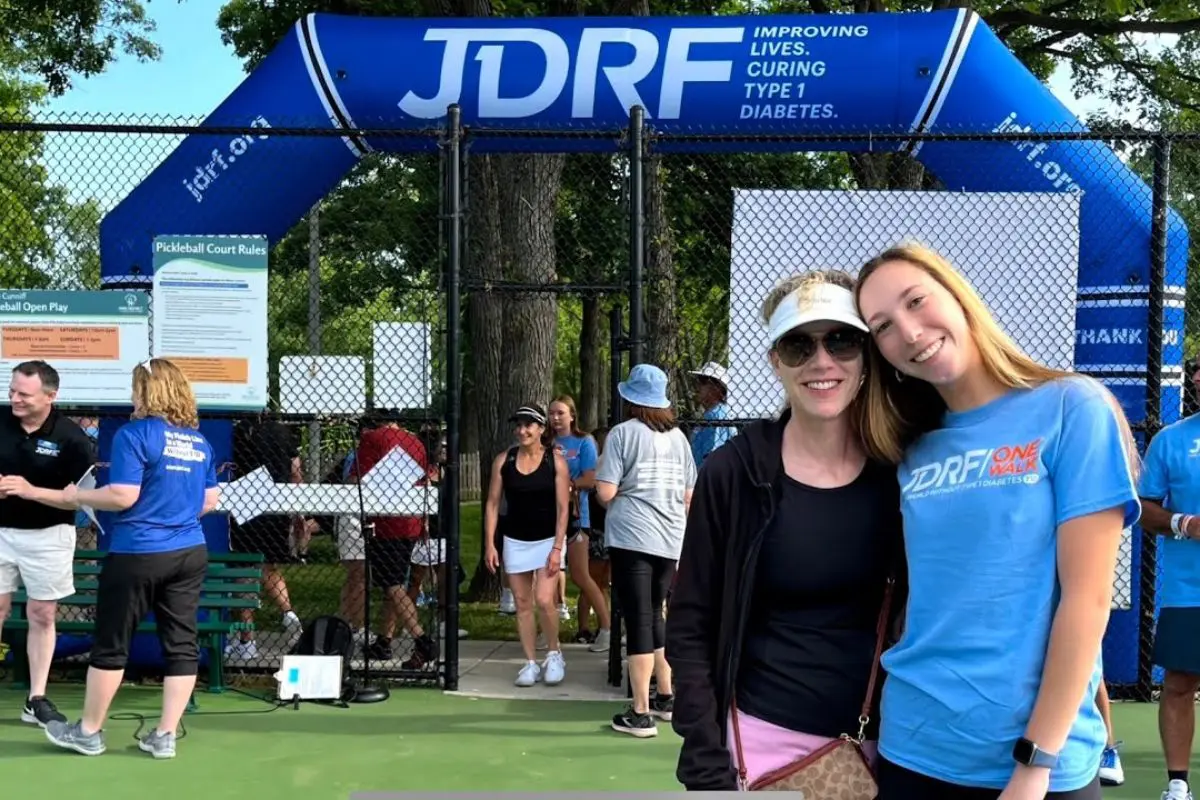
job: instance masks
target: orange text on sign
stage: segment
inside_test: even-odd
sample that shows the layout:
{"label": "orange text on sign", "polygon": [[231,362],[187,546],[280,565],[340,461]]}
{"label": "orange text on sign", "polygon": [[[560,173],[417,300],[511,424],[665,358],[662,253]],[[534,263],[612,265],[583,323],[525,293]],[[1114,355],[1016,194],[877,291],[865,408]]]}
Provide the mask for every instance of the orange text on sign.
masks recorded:
{"label": "orange text on sign", "polygon": [[249,363],[247,359],[192,357],[168,357],[184,374],[190,382],[245,384],[249,382]]}
{"label": "orange text on sign", "polygon": [[82,360],[118,360],[120,356],[120,336],[118,327],[46,326],[4,326],[0,331],[0,354],[4,359],[19,360],[33,359]]}

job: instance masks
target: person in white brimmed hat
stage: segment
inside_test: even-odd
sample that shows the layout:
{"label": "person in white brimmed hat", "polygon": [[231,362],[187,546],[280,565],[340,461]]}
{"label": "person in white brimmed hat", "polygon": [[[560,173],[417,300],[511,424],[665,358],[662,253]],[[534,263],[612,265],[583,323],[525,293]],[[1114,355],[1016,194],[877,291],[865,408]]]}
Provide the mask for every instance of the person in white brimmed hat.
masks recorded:
{"label": "person in white brimmed hat", "polygon": [[[641,739],[657,735],[655,718],[671,720],[673,704],[671,673],[664,654],[665,642],[663,608],[683,542],[688,508],[697,473],[687,438],[678,426],[672,405],[666,394],[668,378],[660,368],[646,364],[634,365],[627,380],[618,384],[619,393],[625,401],[629,419],[611,429],[596,471],[595,498],[607,509],[605,535],[610,560],[613,591],[627,624],[626,648],[633,704],[612,718],[612,729]],[[651,701],[649,691],[651,674],[656,677],[657,694]]]}
{"label": "person in white brimmed hat", "polygon": [[[728,390],[727,369],[718,363],[709,361],[699,369],[688,373],[694,377],[696,389],[696,398],[703,411],[702,419],[707,422],[730,419],[731,415],[727,404]],[[692,453],[698,469],[708,455],[736,435],[736,428],[729,426],[700,425],[692,438]]]}

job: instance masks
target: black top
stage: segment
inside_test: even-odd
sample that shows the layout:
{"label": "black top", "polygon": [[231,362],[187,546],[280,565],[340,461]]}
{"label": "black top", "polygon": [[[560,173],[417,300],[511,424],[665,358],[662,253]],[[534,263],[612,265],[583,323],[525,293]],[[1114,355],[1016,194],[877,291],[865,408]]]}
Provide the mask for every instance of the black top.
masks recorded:
{"label": "black top", "polygon": [[[857,479],[847,486],[831,489],[812,488],[785,476],[774,520],[767,526],[759,555],[737,683],[738,709],[789,730],[827,737],[856,733],[875,650],[879,613],[891,564],[890,553],[899,522],[899,497],[895,471],[869,462]],[[872,713],[867,729],[868,739],[877,737],[878,718]],[[875,709],[882,681],[876,679]]]}
{"label": "black top", "polygon": [[548,447],[542,460],[535,471],[525,476],[516,467],[518,448],[514,447],[509,450],[501,469],[502,484],[508,511],[502,519],[502,534],[511,539],[528,542],[544,540],[556,536],[557,512],[554,451]]}
{"label": "black top", "polygon": [[[780,419],[754,422],[726,445],[710,454],[698,474],[666,622],[666,656],[672,668],[675,696],[671,726],[683,739],[675,777],[689,790],[736,790],[737,782],[726,739],[727,721],[744,658],[753,661],[756,645],[745,643],[750,630],[761,629],[753,611],[763,548],[776,518],[809,521],[811,510],[780,510],[786,493],[781,454],[782,434],[791,412],[785,412]],[[885,562],[893,567],[896,583],[892,604],[894,620],[907,599],[897,486],[881,478],[878,483],[865,485],[853,506],[839,507],[840,519],[851,519],[868,507],[877,507],[883,520],[890,509],[892,523],[880,523],[873,546],[886,551],[886,558],[862,550],[855,555],[878,567]],[[813,549],[805,562],[778,565],[779,572],[817,596],[832,589],[815,584],[820,575],[804,576],[807,570],[835,576],[851,549],[839,556],[826,553],[832,546],[827,538],[824,547]],[[863,587],[865,606],[847,617],[862,620],[879,612],[884,586]],[[865,673],[859,673],[855,690],[859,704],[866,691]],[[812,537],[850,535],[840,528],[831,532],[812,527]],[[782,559],[771,549],[764,560]],[[824,634],[836,631],[836,627],[824,626]],[[891,466],[879,469],[896,474]]]}
{"label": "black top", "polygon": [[[27,433],[13,414],[9,405],[0,412],[0,475],[15,475],[25,478],[32,486],[59,490],[79,480],[88,469],[95,464],[94,447],[86,432],[76,423],[53,408],[45,423],[32,433]],[[0,527],[24,529],[41,529],[62,524],[75,525],[75,511],[56,509],[40,503],[14,497],[0,499]]]}
{"label": "black top", "polygon": [[590,529],[599,532],[603,532],[605,526],[607,510],[598,500],[595,488],[588,492],[589,518]]}
{"label": "black top", "polygon": [[292,429],[280,422],[271,420],[244,420],[235,425],[232,448],[232,460],[235,466],[237,476],[244,476],[261,467],[265,467],[275,483],[291,483],[293,459],[299,456],[299,441]]}

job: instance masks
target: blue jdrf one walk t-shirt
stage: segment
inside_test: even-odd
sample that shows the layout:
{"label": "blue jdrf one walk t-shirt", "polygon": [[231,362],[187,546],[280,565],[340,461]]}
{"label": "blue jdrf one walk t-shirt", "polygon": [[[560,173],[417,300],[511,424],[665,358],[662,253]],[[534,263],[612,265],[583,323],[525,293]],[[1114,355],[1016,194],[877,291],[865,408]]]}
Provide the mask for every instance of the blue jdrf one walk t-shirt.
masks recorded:
{"label": "blue jdrf one walk t-shirt", "polygon": [[[596,469],[598,457],[595,441],[591,436],[564,435],[556,437],[556,445],[560,448],[568,467],[570,480],[578,480],[586,471]],[[580,527],[584,529],[590,528],[589,491],[579,492],[579,501]]]}
{"label": "blue jdrf one walk t-shirt", "polygon": [[[1200,415],[1195,415],[1165,427],[1152,439],[1142,465],[1139,495],[1148,500],[1156,500],[1175,513],[1200,515]],[[1168,535],[1160,540],[1163,575],[1159,595],[1163,607],[1200,607],[1200,542],[1192,539],[1176,540]]]}
{"label": "blue jdrf one walk t-shirt", "polygon": [[205,540],[200,520],[206,489],[217,486],[212,447],[197,430],[172,426],[160,418],[147,418],[133,421],[123,426],[113,438],[109,483],[140,486],[140,497],[130,508],[118,514],[112,529],[111,553],[150,553],[175,551],[204,544]]}
{"label": "blue jdrf one walk t-shirt", "polygon": [[[887,674],[881,708],[880,754],[895,764],[940,780],[970,786],[1003,789],[1014,771],[1013,746],[1026,730],[1038,694],[1058,598],[1056,543],[1058,526],[1076,517],[1120,507],[1127,527],[1136,521],[1140,511],[1117,419],[1101,386],[1086,379],[1071,377],[1028,390],[1015,390],[979,408],[946,415],[944,427],[923,436],[909,449],[899,470],[910,589],[904,633],[882,662]],[[1050,782],[1050,791],[1072,791],[1088,784],[1096,776],[1107,735],[1094,699],[1102,675],[1100,654]]]}

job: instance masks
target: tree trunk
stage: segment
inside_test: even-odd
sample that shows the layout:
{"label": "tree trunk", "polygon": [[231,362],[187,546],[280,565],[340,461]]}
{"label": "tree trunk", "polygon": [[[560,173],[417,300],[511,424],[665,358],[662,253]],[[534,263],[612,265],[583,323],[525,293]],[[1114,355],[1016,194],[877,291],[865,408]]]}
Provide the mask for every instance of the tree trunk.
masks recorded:
{"label": "tree trunk", "polygon": [[[473,371],[471,400],[463,405],[476,418],[477,450],[480,463],[481,505],[485,504],[493,457],[505,439],[496,410],[500,408],[501,364],[501,329],[504,312],[501,295],[475,288],[467,294],[468,329]],[[466,206],[468,239],[464,278],[472,282],[503,280],[502,223],[496,156],[478,156],[471,158]],[[500,586],[499,577],[487,570],[482,558],[484,544],[481,536],[480,561],[472,577],[466,600],[483,600],[498,597]]]}
{"label": "tree trunk", "polygon": [[[565,158],[561,155],[507,155],[496,159],[503,162],[500,185],[502,209],[502,227],[505,249],[505,275],[507,280],[532,286],[551,285],[557,278],[555,228],[558,195]],[[551,293],[523,292],[506,295],[503,335],[500,405],[496,410],[505,418],[519,406],[530,403],[546,406],[552,393],[557,329],[557,299]],[[505,444],[510,439],[505,427]]]}
{"label": "tree trunk", "polygon": [[922,164],[909,156],[897,153],[877,153],[851,153],[850,160],[851,169],[860,190],[919,190],[925,186],[926,172]]}
{"label": "tree trunk", "polygon": [[600,396],[602,392],[602,377],[600,373],[601,316],[600,296],[588,293],[581,298],[582,312],[579,352],[580,380],[580,394],[577,405],[579,427],[587,431],[592,430],[600,424]]}
{"label": "tree trunk", "polygon": [[662,368],[670,379],[670,398],[676,402],[684,398],[685,383],[682,379],[684,365],[680,363],[679,329],[677,302],[677,289],[674,265],[674,238],[665,204],[666,196],[665,186],[667,175],[660,156],[650,156],[645,161],[645,233],[646,247],[645,270],[645,332],[646,338],[645,357],[648,362]]}

